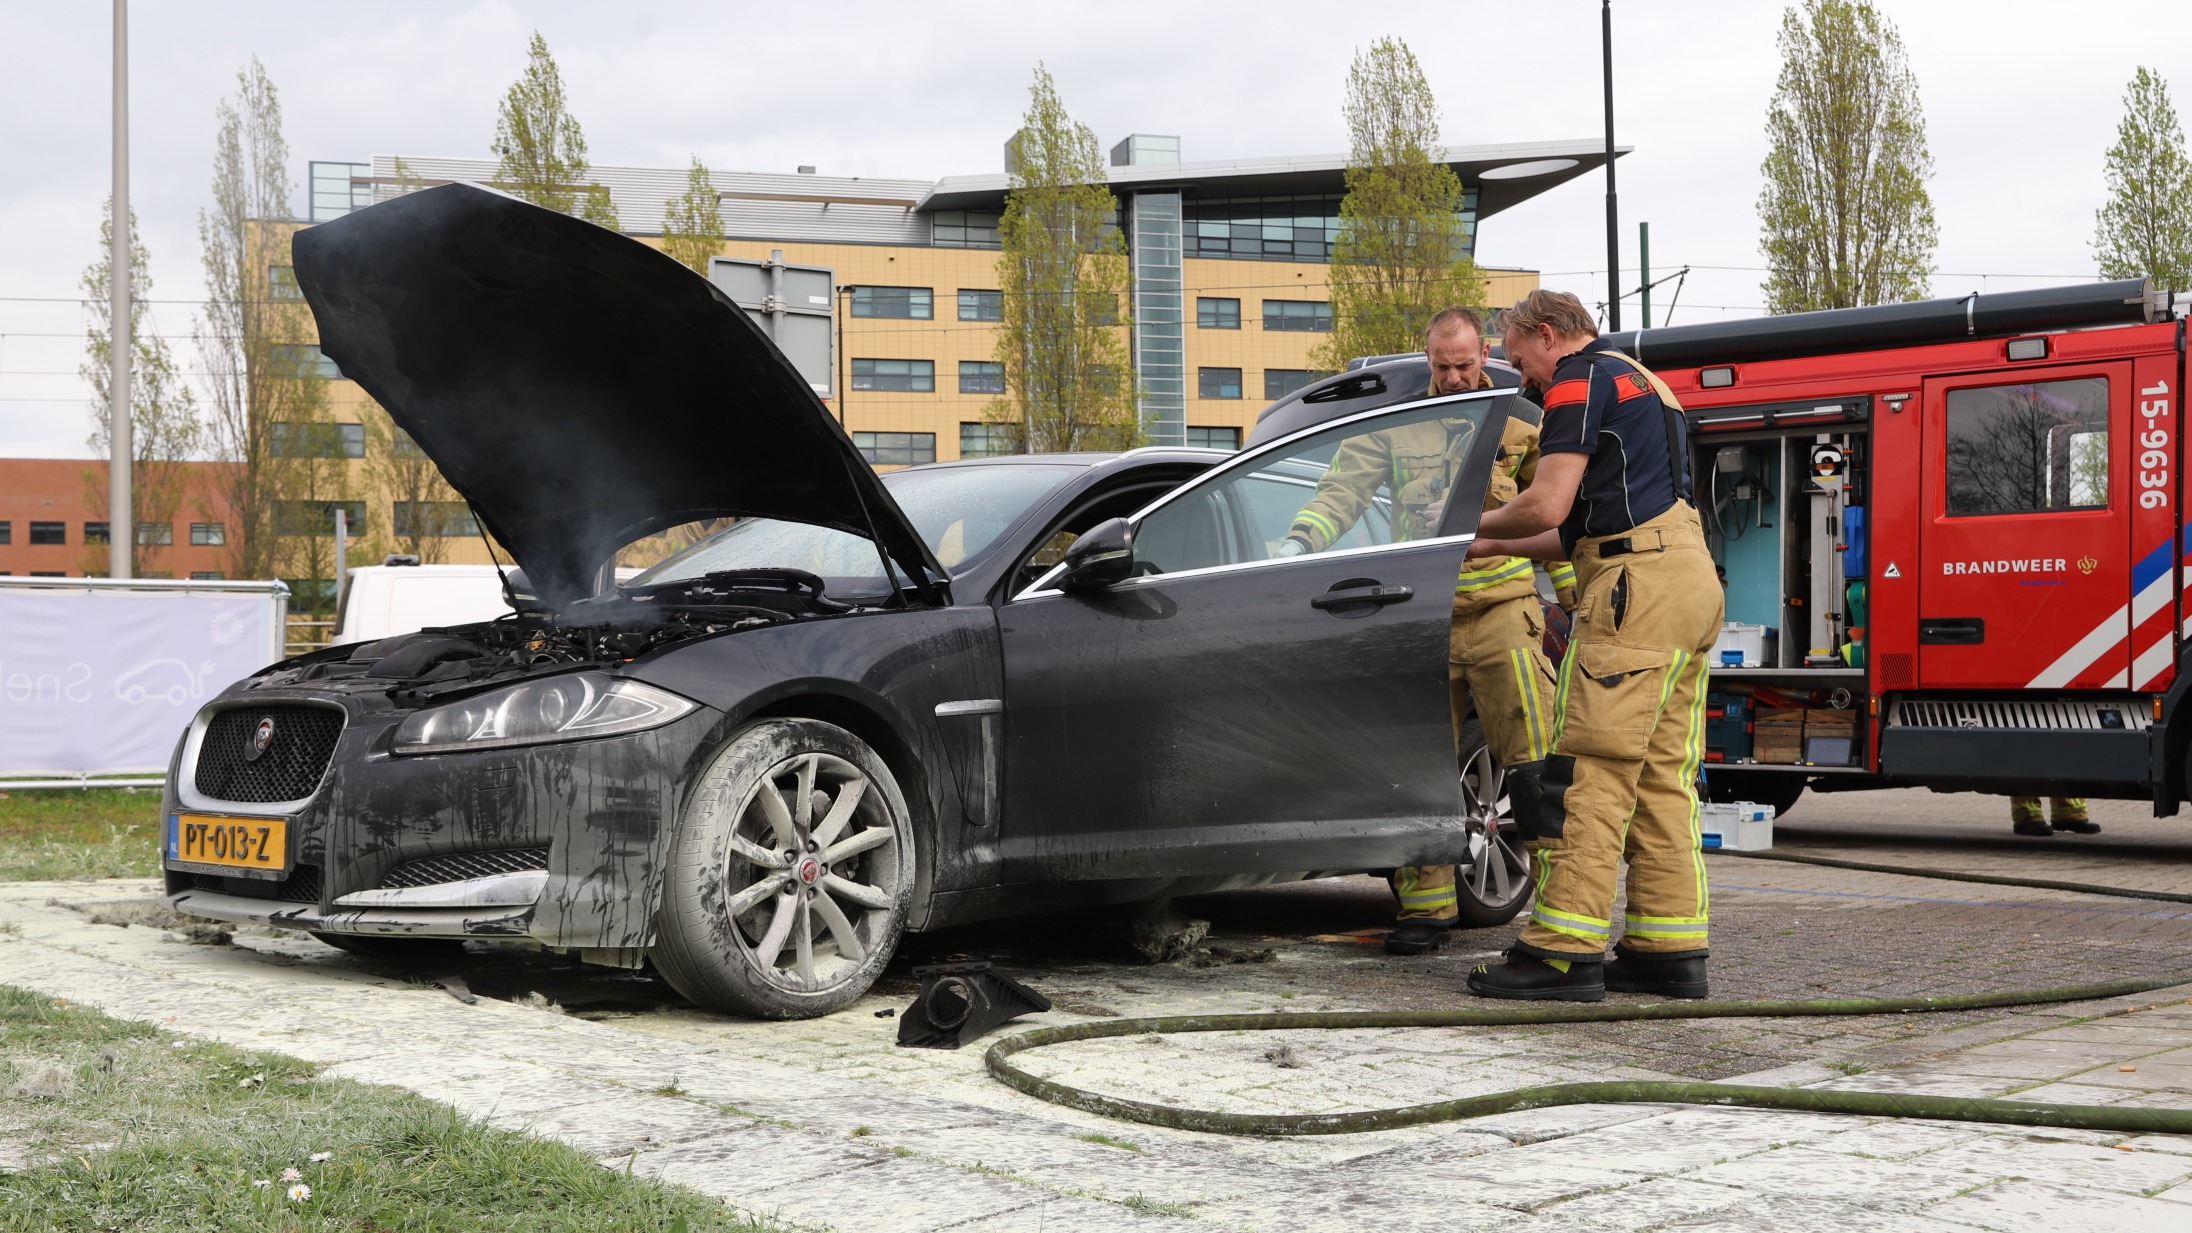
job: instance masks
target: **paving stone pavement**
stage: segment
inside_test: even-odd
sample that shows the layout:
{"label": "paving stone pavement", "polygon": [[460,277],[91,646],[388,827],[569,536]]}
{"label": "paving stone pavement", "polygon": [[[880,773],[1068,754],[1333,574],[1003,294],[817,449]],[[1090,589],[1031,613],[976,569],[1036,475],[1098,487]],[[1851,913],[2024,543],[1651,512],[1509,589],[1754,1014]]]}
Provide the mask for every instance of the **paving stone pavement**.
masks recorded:
{"label": "paving stone pavement", "polygon": [[[980,1050],[912,1051],[893,1047],[902,976],[845,1013],[805,1023],[751,1023],[695,1012],[628,974],[576,976],[537,957],[483,954],[468,977],[487,996],[471,1006],[298,936],[243,937],[238,947],[188,946],[157,930],[95,925],[67,905],[150,895],[153,883],[0,884],[0,979],[180,1032],[314,1060],[330,1075],[396,1085],[799,1227],[850,1231],[1305,1230],[1865,1230],[2192,1229],[2192,1139],[1672,1106],[1575,1106],[1378,1134],[1275,1140],[1207,1136],[1112,1122],[1022,1097],[985,1076]],[[1079,1042],[1020,1056],[1029,1069],[1116,1095],[1244,1110],[1360,1108],[1584,1078],[1698,1076],[1790,1085],[2192,1108],[2192,986],[2116,1002],[1944,1017],[1504,1029],[1217,1034]],[[1801,867],[1715,866],[1719,996],[1781,996],[2047,983],[2183,962],[2192,910],[2008,889],[1937,894],[1938,884]],[[1454,980],[1494,931],[1421,965],[1394,965],[1348,932],[1306,937],[1262,933],[1266,910],[1316,922],[1317,906],[1369,895],[1358,879],[1238,903],[1218,932],[1261,962],[1123,969],[1060,945],[1039,975],[1063,1006],[1029,1025],[1106,1015],[1454,1003]],[[1970,969],[1914,970],[1907,948],[1951,948],[1977,928]],[[557,1014],[498,999],[562,978],[572,1003],[582,1014]],[[2078,955],[2094,932],[2124,939],[2097,972]],[[2001,923],[2045,914],[2049,930],[2005,940]],[[962,934],[927,941],[931,952],[996,938]],[[1283,1042],[1302,1064],[1281,1069],[1265,1056]]]}

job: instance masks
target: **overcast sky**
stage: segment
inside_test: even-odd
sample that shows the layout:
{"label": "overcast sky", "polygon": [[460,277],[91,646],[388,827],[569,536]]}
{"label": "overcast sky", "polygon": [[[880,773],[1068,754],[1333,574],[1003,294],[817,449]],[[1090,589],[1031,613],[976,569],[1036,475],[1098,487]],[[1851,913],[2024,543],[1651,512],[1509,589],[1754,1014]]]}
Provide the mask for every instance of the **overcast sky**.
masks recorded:
{"label": "overcast sky", "polygon": [[[1001,170],[1000,146],[1024,108],[1031,65],[1046,60],[1072,113],[1109,145],[1130,131],[1180,134],[1187,160],[1344,151],[1340,107],[1350,55],[1385,34],[1409,41],[1439,95],[1449,144],[1600,136],[1599,4],[1592,0],[1209,4],[1144,2],[943,6],[849,0],[770,4],[404,2],[328,5],[232,0],[143,0],[132,6],[132,194],[152,260],[154,329],[171,337],[184,369],[199,367],[187,339],[200,287],[196,216],[207,197],[216,103],[255,54],[280,88],[299,210],[308,160],[366,160],[376,153],[486,157],[498,98],[520,71],[530,30],[549,40],[596,163],[680,167],[695,152],[715,168],[930,178]],[[2183,107],[2192,97],[2192,2],[2113,0],[2102,10],[2027,0],[1877,0],[1899,26],[1922,91],[1935,167],[1939,295],[2091,278],[2093,216],[2125,84],[2141,62],[2167,77]],[[94,256],[110,166],[108,6],[8,0],[0,9],[0,457],[86,455],[79,276]],[[1635,222],[1651,222],[1654,271],[1692,265],[1674,321],[1756,314],[1760,301],[1755,205],[1782,4],[1766,0],[1615,0],[1617,133],[1625,266],[1635,264]],[[1479,260],[1544,270],[1546,285],[1604,299],[1603,178],[1576,180],[1483,224]]]}

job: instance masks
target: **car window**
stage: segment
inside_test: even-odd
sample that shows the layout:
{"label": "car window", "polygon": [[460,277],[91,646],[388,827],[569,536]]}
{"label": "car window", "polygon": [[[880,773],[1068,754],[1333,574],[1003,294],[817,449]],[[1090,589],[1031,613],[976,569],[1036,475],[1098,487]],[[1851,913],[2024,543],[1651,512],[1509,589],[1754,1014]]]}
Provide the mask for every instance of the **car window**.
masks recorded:
{"label": "car window", "polygon": [[1138,573],[1162,573],[1263,560],[1294,553],[1347,551],[1430,536],[1495,400],[1489,397],[1442,403],[1372,417],[1301,438],[1289,446],[1224,471],[1181,493],[1148,515],[1136,529],[1134,553]]}
{"label": "car window", "polygon": [[[1040,500],[1082,468],[1077,464],[1030,462],[906,469],[885,474],[881,480],[941,564],[955,571],[992,547],[1000,534]],[[772,567],[801,569],[828,579],[835,594],[857,594],[884,588],[876,545],[864,537],[817,525],[752,517],[735,522],[662,561],[632,581],[634,587],[676,581],[721,571]]]}

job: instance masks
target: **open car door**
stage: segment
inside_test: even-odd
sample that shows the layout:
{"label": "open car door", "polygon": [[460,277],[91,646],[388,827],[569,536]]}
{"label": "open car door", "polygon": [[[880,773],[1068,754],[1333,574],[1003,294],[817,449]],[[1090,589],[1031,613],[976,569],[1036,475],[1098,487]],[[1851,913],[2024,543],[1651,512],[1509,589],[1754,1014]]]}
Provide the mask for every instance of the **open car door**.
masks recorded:
{"label": "open car door", "polygon": [[[1445,668],[1453,588],[1479,515],[1512,393],[1487,390],[1362,413],[1258,447],[1167,496],[1132,519],[1132,573],[1104,589],[1064,591],[1065,565],[1001,607],[1008,735],[1002,837],[1006,881],[1108,879],[1370,868],[1467,859]],[[1329,520],[1325,550],[1286,556],[1289,528],[1306,508]]]}

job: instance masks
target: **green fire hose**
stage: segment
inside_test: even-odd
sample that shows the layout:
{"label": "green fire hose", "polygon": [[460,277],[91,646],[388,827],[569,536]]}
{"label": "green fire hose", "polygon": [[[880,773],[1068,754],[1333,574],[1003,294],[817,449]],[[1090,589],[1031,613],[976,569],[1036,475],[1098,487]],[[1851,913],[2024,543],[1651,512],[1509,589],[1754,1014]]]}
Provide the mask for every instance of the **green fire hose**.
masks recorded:
{"label": "green fire hose", "polygon": [[1207,1133],[1264,1136],[1342,1134],[1402,1128],[1530,1109],[1589,1103],[1685,1104],[1756,1107],[1819,1113],[2000,1123],[2138,1134],[2192,1134],[2192,1110],[2056,1104],[2020,1101],[1674,1081],[1625,1081],[1565,1083],[1403,1107],[1320,1114],[1253,1114],[1191,1109],[1103,1095],[1030,1074],[1011,1061],[1020,1052],[1068,1042],[1145,1034],[1432,1027],[1484,1027],[1661,1020],[1936,1013],[2093,1000],[2130,995],[2192,983],[2192,975],[2161,979],[2127,980],[2040,989],[1936,997],[1739,1002],[1669,1002],[1626,1005],[1537,1004],[1448,1011],[1288,1012],[1102,1020],[1026,1031],[994,1043],[985,1058],[989,1073],[1010,1087],[1047,1101],[1116,1119]]}

